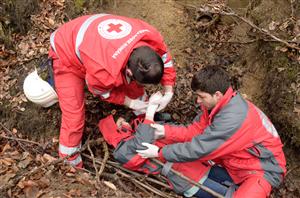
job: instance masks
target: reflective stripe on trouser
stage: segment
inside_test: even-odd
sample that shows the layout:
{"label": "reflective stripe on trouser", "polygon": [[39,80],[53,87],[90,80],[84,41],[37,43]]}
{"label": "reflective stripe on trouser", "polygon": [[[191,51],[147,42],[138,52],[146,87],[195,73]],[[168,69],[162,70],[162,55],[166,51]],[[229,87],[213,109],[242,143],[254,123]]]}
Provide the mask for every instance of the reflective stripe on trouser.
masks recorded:
{"label": "reflective stripe on trouser", "polygon": [[[58,58],[54,58],[53,60],[54,78],[56,87],[56,91],[58,95],[60,108],[62,112],[61,124],[59,141],[61,142],[59,143],[67,148],[79,147],[77,146],[80,145],[83,133],[85,118],[84,92],[84,79],[80,78],[71,72],[67,71],[59,71],[62,66]],[[62,152],[62,154],[69,154],[71,153],[66,153]],[[70,160],[76,160],[72,158],[71,158]]]}
{"label": "reflective stripe on trouser", "polygon": [[[72,166],[81,167],[82,167],[82,159],[80,154],[78,154],[80,153],[76,154],[73,156],[69,158],[64,162],[66,162],[72,165]],[[71,155],[69,154],[64,154],[60,152],[62,151],[59,151],[59,155],[62,159],[63,158],[66,156]]]}

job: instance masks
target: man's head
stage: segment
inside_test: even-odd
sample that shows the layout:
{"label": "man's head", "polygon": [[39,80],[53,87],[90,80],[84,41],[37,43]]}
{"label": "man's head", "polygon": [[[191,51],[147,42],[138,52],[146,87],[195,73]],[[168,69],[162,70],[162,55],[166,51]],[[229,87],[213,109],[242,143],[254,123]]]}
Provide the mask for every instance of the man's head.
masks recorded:
{"label": "man's head", "polygon": [[128,63],[128,67],[126,71],[128,76],[132,77],[132,79],[136,80],[138,83],[143,84],[158,84],[163,76],[164,70],[163,62],[160,56],[153,50],[149,47],[145,46],[144,46],[134,49],[129,58]]}
{"label": "man's head", "polygon": [[207,66],[194,75],[191,84],[192,89],[196,92],[197,96],[197,103],[204,105],[209,110],[215,107],[215,106],[223,97],[229,87],[231,86],[230,79],[229,75],[220,67],[214,66]]}

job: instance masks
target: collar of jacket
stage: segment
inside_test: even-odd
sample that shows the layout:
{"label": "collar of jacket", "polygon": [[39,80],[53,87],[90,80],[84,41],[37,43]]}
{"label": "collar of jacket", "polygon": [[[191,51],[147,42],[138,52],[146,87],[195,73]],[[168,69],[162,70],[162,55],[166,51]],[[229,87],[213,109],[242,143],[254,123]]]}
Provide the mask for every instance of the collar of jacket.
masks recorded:
{"label": "collar of jacket", "polygon": [[[209,115],[208,117],[209,125],[211,124],[212,120],[212,119],[224,106],[228,104],[228,103],[231,99],[231,98],[237,94],[236,91],[234,91],[232,87],[229,87],[223,97],[216,105],[212,110]],[[207,113],[207,109],[206,108],[202,106],[202,109],[205,109]]]}

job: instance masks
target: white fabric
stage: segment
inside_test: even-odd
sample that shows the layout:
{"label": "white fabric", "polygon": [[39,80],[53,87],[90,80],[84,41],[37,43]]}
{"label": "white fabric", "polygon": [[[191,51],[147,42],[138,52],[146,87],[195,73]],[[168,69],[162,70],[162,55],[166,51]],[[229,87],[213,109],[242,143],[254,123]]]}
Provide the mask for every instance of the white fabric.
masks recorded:
{"label": "white fabric", "polygon": [[165,129],[163,125],[157,124],[151,124],[150,126],[155,129],[154,134],[154,139],[159,139],[164,137],[165,135]]}
{"label": "white fabric", "polygon": [[59,144],[59,149],[60,153],[67,155],[70,155],[80,150],[81,147],[81,143],[79,146],[73,147],[68,147],[61,144]]}
{"label": "white fabric", "polygon": [[141,112],[145,113],[148,106],[148,102],[143,101],[139,99],[130,99],[129,97],[125,96],[127,98],[124,100],[128,101],[126,105],[130,108],[135,110]]}
{"label": "white fabric", "polygon": [[81,164],[82,160],[81,155],[77,155],[79,156],[75,159],[73,160],[67,160],[64,162],[71,164],[73,166],[77,166],[80,162]]}
{"label": "white fabric", "polygon": [[53,32],[50,37],[50,43],[52,48],[57,55],[57,53],[55,43],[55,35],[57,31],[57,30]]}
{"label": "white fabric", "polygon": [[163,110],[168,104],[171,100],[174,94],[173,92],[166,92],[162,98],[160,100],[158,104],[159,104],[159,106],[157,110],[157,112]]}
{"label": "white fabric", "polygon": [[146,119],[151,120],[153,120],[154,116],[155,113],[159,105],[157,104],[158,102],[162,97],[161,91],[160,93],[159,91],[151,95],[150,99],[149,97],[149,102],[146,113]]}

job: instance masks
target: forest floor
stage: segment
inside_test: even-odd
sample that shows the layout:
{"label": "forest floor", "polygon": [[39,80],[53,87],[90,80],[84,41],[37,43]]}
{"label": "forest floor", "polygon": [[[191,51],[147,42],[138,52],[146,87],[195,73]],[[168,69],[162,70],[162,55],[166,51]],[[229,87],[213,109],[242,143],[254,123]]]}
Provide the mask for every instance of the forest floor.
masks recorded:
{"label": "forest floor", "polygon": [[[47,56],[50,34],[64,22],[83,14],[100,13],[109,13],[142,19],[154,26],[161,32],[173,56],[177,72],[177,79],[174,98],[165,111],[171,114],[173,119],[179,123],[189,123],[196,114],[195,99],[190,88],[190,82],[193,74],[204,66],[210,64],[222,65],[232,76],[235,87],[247,98],[252,101],[271,117],[282,138],[287,161],[288,172],[285,180],[279,189],[274,189],[270,197],[300,197],[300,158],[296,151],[300,146],[300,52],[293,43],[299,43],[300,25],[299,1],[279,1],[275,4],[272,0],[258,1],[226,1],[229,8],[243,18],[256,23],[258,30],[238,17],[230,17],[225,14],[213,14],[201,11],[201,7],[208,5],[220,8],[225,4],[221,1],[181,0],[141,0],[85,1],[49,0],[39,2],[37,11],[33,12],[27,20],[30,25],[26,34],[14,33],[9,36],[11,41],[1,44],[0,88],[0,197],[179,197],[166,186],[164,177],[146,176],[123,169],[113,159],[110,147],[107,151],[100,134],[96,132],[98,120],[116,111],[121,114],[128,110],[122,107],[101,102],[88,93],[86,95],[86,123],[84,142],[92,148],[82,151],[85,170],[78,171],[59,160],[57,154],[60,119],[60,111],[57,104],[50,108],[44,109],[28,102],[22,91],[22,83],[27,74],[42,62]],[[269,33],[287,42],[290,46],[271,37],[258,29],[268,29]],[[95,175],[95,169],[105,168],[101,175]],[[150,93],[158,89],[151,87],[146,91]],[[93,155],[97,162],[93,164]]]}

